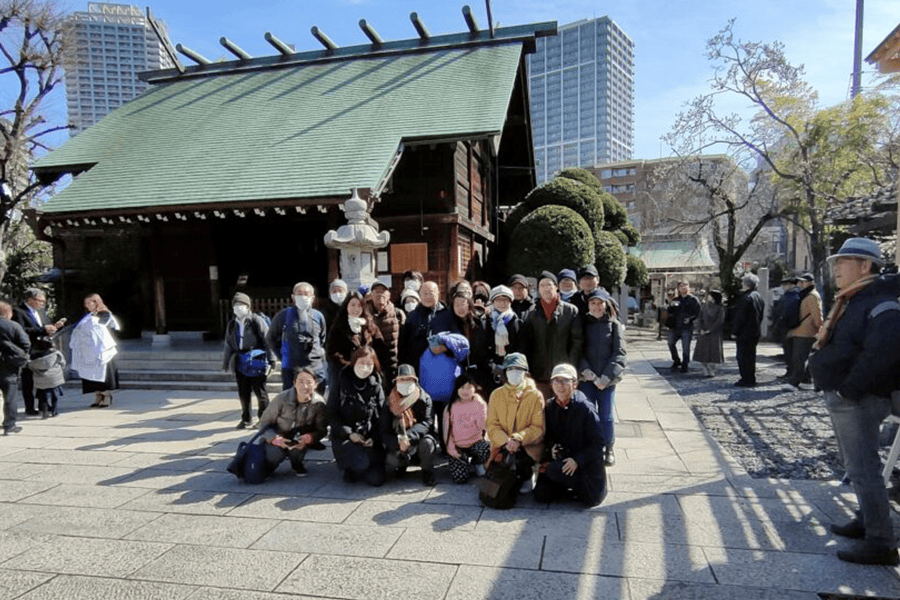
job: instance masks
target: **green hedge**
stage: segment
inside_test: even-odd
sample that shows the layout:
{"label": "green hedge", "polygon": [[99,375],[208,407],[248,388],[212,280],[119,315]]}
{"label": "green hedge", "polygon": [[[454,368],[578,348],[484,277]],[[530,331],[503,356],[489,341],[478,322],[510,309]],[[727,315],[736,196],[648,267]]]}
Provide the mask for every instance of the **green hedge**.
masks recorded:
{"label": "green hedge", "polygon": [[527,276],[538,276],[544,269],[555,273],[564,268],[574,268],[594,262],[594,237],[584,219],[572,209],[561,206],[551,205],[538,208],[527,215],[514,230],[510,240],[507,265],[510,272],[523,274]]}
{"label": "green hedge", "polygon": [[626,256],[627,273],[625,278],[625,282],[628,286],[638,288],[642,287],[649,282],[649,272],[643,261],[638,257],[631,255]]}
{"label": "green hedge", "polygon": [[603,204],[604,216],[605,220],[604,229],[610,231],[618,230],[628,225],[628,213],[624,206],[612,195],[606,192],[601,191],[600,196]]}
{"label": "green hedge", "polygon": [[598,235],[599,239],[595,248],[595,259],[594,263],[599,273],[600,284],[608,290],[620,285],[623,281],[625,269],[625,254],[620,241],[612,232],[603,231]]}
{"label": "green hedge", "polygon": [[639,232],[635,226],[629,223],[620,229],[627,237],[629,246],[637,246],[641,241],[641,236]]}
{"label": "green hedge", "polygon": [[523,202],[532,210],[548,205],[564,206],[573,210],[583,218],[594,233],[602,230],[604,222],[603,203],[598,193],[590,187],[568,178],[558,177],[530,191]]}
{"label": "green hedge", "polygon": [[566,178],[580,182],[590,187],[600,193],[604,192],[603,191],[602,185],[596,176],[586,169],[580,168],[568,168],[559,172],[557,176],[558,177]]}

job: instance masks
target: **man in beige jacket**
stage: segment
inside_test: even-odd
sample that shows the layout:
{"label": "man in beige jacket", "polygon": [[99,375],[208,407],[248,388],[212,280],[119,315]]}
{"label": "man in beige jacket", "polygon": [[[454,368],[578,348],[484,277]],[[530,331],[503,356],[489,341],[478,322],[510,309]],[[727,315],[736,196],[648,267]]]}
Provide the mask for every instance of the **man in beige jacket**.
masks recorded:
{"label": "man in beige jacket", "polygon": [[801,383],[809,383],[810,379],[806,362],[818,332],[823,323],[822,299],[815,287],[814,276],[810,273],[806,273],[799,278],[798,284],[801,290],[800,323],[797,327],[788,331],[787,335],[790,340],[791,354],[789,364],[788,383],[799,390]]}

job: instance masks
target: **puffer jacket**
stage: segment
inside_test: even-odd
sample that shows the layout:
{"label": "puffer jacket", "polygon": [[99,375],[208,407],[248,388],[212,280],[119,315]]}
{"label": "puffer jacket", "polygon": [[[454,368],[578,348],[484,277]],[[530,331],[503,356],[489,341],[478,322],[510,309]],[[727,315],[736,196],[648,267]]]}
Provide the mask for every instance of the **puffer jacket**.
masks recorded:
{"label": "puffer jacket", "polygon": [[836,391],[845,398],[858,401],[868,394],[886,397],[900,387],[900,311],[898,300],[900,293],[900,278],[895,274],[882,276],[850,298],[847,302],[843,315],[834,325],[829,339],[823,347],[814,351],[809,357],[809,369],[817,386],[824,391]]}
{"label": "puffer jacket", "polygon": [[526,376],[524,389],[520,391],[510,385],[503,385],[492,392],[489,403],[486,428],[492,451],[497,450],[506,443],[509,438],[515,439],[521,443],[530,457],[536,461],[540,460],[543,450],[544,424],[544,400],[531,378]]}
{"label": "puffer jacket", "polygon": [[560,300],[555,308],[549,321],[545,316],[541,301],[538,299],[533,310],[529,311],[523,320],[522,349],[527,358],[531,375],[538,381],[548,381],[553,368],[560,363],[577,365],[581,362],[583,347],[583,325],[576,306]]}
{"label": "puffer jacket", "polygon": [[380,377],[374,373],[364,380],[357,378],[352,367],[347,366],[341,370],[338,382],[338,392],[329,397],[327,411],[333,445],[346,441],[352,433],[357,433],[373,441],[377,447],[381,448],[380,427],[381,410],[385,410],[384,393]]}
{"label": "puffer jacket", "polygon": [[289,438],[308,433],[312,435],[315,442],[319,442],[327,435],[327,421],[325,400],[315,392],[310,402],[298,402],[295,388],[292,387],[278,394],[270,403],[260,418],[258,429],[261,431],[271,426],[275,428],[263,436],[270,440],[274,438],[276,434]]}
{"label": "puffer jacket", "polygon": [[50,352],[34,359],[29,362],[27,366],[33,373],[34,384],[35,388],[40,390],[51,389],[64,385],[65,381],[65,370],[66,362],[62,353],[55,349]]}

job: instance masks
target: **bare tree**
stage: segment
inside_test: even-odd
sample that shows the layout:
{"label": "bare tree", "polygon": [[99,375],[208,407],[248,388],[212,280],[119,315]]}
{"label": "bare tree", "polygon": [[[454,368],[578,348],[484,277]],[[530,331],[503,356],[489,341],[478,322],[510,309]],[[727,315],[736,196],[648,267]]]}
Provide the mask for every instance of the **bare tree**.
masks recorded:
{"label": "bare tree", "polygon": [[56,125],[49,123],[45,113],[45,100],[62,81],[62,69],[64,53],[64,17],[54,2],[33,0],[0,0],[0,50],[4,59],[0,68],[0,82],[4,88],[12,90],[14,95],[12,106],[0,109],[0,132],[3,144],[0,153],[0,281],[5,277],[8,267],[6,257],[9,227],[46,187],[29,170],[30,161],[39,152],[49,149],[43,140],[53,132],[68,129],[68,125]]}
{"label": "bare tree", "polygon": [[[676,154],[687,157],[713,152],[725,152],[760,184],[765,177],[779,196],[774,212],[763,213],[770,219],[777,217],[789,221],[808,234],[810,255],[820,274],[826,257],[829,228],[825,215],[829,207],[876,188],[885,175],[873,171],[873,162],[864,157],[878,152],[886,123],[886,103],[882,97],[861,97],[827,109],[819,109],[817,94],[803,78],[803,66],[794,66],[787,60],[782,43],[743,42],[734,37],[733,20],[707,44],[707,56],[713,64],[710,92],[690,101],[678,116],[672,130],[665,138]],[[753,106],[757,112],[749,119],[716,106],[723,101]]]}

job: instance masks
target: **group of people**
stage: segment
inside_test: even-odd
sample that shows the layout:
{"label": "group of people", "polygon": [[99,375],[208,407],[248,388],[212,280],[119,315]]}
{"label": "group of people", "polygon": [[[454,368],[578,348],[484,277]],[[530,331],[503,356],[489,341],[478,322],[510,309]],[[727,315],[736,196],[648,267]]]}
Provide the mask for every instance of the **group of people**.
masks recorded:
{"label": "group of people", "polygon": [[[50,319],[46,312],[46,293],[38,288],[25,289],[23,301],[16,307],[0,300],[0,390],[3,396],[3,434],[19,433],[23,428],[17,424],[17,395],[21,388],[25,415],[49,418],[58,415],[58,402],[65,380],[66,358],[54,342],[54,338],[66,324],[67,318]],[[96,397],[92,407],[108,407],[112,401],[112,391],[118,388],[118,376],[113,358],[117,351],[117,343],[112,332],[119,330],[119,324],[106,307],[98,294],[89,294],[84,300],[85,313],[71,329],[70,345],[71,353],[71,367],[81,379],[83,393],[93,393]]]}
{"label": "group of people", "polygon": [[[270,319],[252,311],[252,300],[243,291],[233,295],[233,317],[227,325],[223,368],[235,373],[242,413],[238,429],[252,426],[252,395],[257,395],[257,428],[265,431],[270,471],[287,458],[296,472],[304,475],[303,457],[308,449],[320,448],[327,434],[343,479],[381,485],[387,476],[401,476],[412,463],[420,467],[423,484],[434,485],[436,460],[446,454],[451,478],[461,484],[493,463],[514,456],[520,484],[533,483],[536,496],[549,500],[569,491],[590,506],[603,500],[606,467],[614,465],[614,390],[626,367],[624,331],[615,302],[601,286],[593,264],[579,270],[545,271],[537,278],[537,294],[533,298],[526,278],[515,274],[506,285],[461,281],[451,287],[443,303],[438,285],[414,271],[404,274],[400,309],[394,305],[389,287],[377,280],[367,289],[349,290],[342,280],[332,282],[323,310],[314,307],[315,289],[302,281],[292,289],[293,304]],[[269,404],[265,388],[266,377],[280,361],[283,391]]]}

